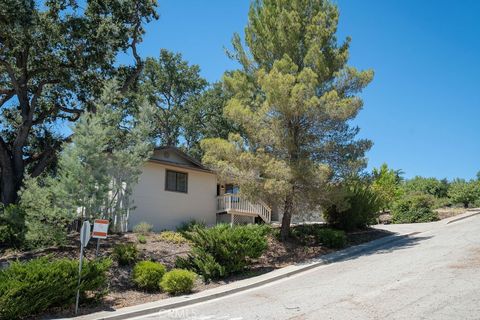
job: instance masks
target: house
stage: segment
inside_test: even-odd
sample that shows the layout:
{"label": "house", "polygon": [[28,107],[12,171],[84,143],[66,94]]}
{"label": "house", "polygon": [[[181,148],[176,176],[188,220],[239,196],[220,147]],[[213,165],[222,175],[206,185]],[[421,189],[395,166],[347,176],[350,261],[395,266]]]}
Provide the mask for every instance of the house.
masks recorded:
{"label": "house", "polygon": [[160,147],[155,149],[151,157],[144,165],[138,182],[133,191],[134,208],[130,214],[128,225],[130,230],[139,223],[144,221],[153,225],[155,230],[174,229],[183,223],[192,220],[200,221],[210,226],[220,222],[231,223],[251,223],[257,221],[271,222],[271,209],[263,202],[253,203],[237,195],[238,189],[233,185],[220,182],[215,172],[209,169],[177,148],[173,147]]}

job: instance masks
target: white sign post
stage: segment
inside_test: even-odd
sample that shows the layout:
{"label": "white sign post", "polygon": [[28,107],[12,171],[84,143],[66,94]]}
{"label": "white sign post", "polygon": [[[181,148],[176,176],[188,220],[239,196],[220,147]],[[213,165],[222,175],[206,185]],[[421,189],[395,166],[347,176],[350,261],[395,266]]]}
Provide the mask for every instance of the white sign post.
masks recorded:
{"label": "white sign post", "polygon": [[89,221],[84,221],[80,233],[80,239],[81,245],[80,254],[79,271],[79,275],[77,291],[76,300],[75,310],[75,314],[79,313],[78,312],[79,300],[80,288],[81,280],[81,276],[83,260],[83,253],[84,247],[86,247],[89,241],[91,236],[90,231],[91,233],[91,226]]}
{"label": "white sign post", "polygon": [[95,220],[94,221],[94,225],[92,235],[93,238],[97,238],[97,246],[95,256],[96,257],[98,256],[100,241],[100,239],[106,239],[107,237],[109,224],[109,220],[103,219],[97,219]]}

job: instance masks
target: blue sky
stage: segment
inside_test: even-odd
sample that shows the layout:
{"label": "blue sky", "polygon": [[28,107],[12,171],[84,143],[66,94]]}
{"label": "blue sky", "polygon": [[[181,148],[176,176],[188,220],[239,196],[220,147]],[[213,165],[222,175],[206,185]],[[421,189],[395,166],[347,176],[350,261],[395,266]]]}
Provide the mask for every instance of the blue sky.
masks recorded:
{"label": "blue sky", "polygon": [[[480,24],[477,17],[480,10],[480,1],[472,0],[455,1],[439,0],[337,0],[341,12],[338,35],[341,40],[350,35],[352,39],[350,64],[360,69],[371,68],[375,71],[375,80],[362,94],[365,105],[355,123],[361,127],[361,136],[373,140],[375,146],[368,152],[369,168],[379,166],[384,162],[396,169],[402,169],[407,177],[418,175],[442,178],[473,178],[480,169]],[[147,26],[147,34],[141,47],[141,55],[146,56],[157,56],[161,47],[180,53],[191,63],[200,65],[203,77],[212,82],[220,79],[224,71],[235,68],[236,64],[228,59],[224,53],[224,47],[230,47],[230,40],[234,32],[242,33],[247,20],[249,0],[162,0],[159,6],[160,19]]]}

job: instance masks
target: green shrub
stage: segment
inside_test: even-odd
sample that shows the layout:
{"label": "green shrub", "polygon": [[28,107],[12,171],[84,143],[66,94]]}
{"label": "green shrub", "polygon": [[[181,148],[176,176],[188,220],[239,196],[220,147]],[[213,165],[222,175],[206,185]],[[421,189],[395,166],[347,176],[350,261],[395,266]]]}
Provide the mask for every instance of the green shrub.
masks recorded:
{"label": "green shrub", "polygon": [[20,247],[24,243],[26,230],[25,219],[25,212],[18,206],[14,205],[10,205],[4,208],[0,205],[0,244],[2,244],[11,247]]}
{"label": "green shrub", "polygon": [[[320,229],[324,228],[324,226],[320,224],[302,224],[304,225],[299,225],[291,228],[291,234],[292,238],[293,238],[303,245],[310,245],[315,243],[316,241],[315,235],[318,231]],[[281,238],[280,237],[279,233],[275,235],[279,239]]]}
{"label": "green shrub", "polygon": [[153,231],[153,225],[150,224],[146,222],[140,222],[140,223],[133,227],[133,232],[136,233],[140,234],[145,235]]}
{"label": "green shrub", "polygon": [[260,257],[267,250],[268,245],[266,236],[270,229],[266,226],[254,225],[237,226],[231,227],[229,225],[221,224],[209,229],[197,228],[195,232],[185,232],[184,237],[192,243],[192,249],[187,258],[177,258],[177,266],[192,270],[203,276],[205,280],[224,277],[236,272],[243,271],[245,267],[249,264],[250,260]]}
{"label": "green shrub", "polygon": [[410,194],[403,197],[396,202],[393,208],[392,217],[392,221],[395,223],[409,223],[428,222],[435,221],[439,220],[437,213],[433,211],[434,200],[432,196],[423,194]]}
{"label": "green shrub", "polygon": [[380,209],[381,204],[376,194],[369,187],[360,183],[356,183],[345,187],[343,191],[345,194],[343,201],[345,205],[341,206],[334,204],[324,209],[323,214],[325,220],[329,225],[342,230],[350,231],[358,228],[362,228],[375,223]]}
{"label": "green shrub", "polygon": [[321,228],[323,229],[318,229],[315,235],[315,238],[317,242],[331,248],[341,248],[345,247],[347,240],[345,232],[342,230],[335,230],[328,228]]}
{"label": "green shrub", "polygon": [[133,270],[133,282],[140,288],[147,290],[158,290],[160,287],[160,282],[166,271],[166,269],[163,264],[151,261],[141,261],[136,264]]}
{"label": "green shrub", "polygon": [[450,198],[444,197],[446,198],[434,198],[433,201],[434,201],[433,208],[437,209],[440,208],[451,207],[453,204],[452,200]]}
{"label": "green shrub", "polygon": [[194,272],[188,270],[178,269],[173,269],[165,274],[162,279],[160,284],[162,289],[167,292],[174,295],[179,294],[183,294],[190,293],[193,288],[196,276]]}
{"label": "green shrub", "polygon": [[452,203],[458,204],[462,204],[466,208],[472,205],[477,201],[480,200],[480,181],[476,181],[472,180],[470,181],[466,181],[462,179],[456,179],[450,184],[450,188],[448,192],[448,196],[452,199]]}
{"label": "green shrub", "polygon": [[[78,260],[62,259],[50,261],[49,257],[44,257],[25,262],[14,262],[8,267],[0,271],[0,319],[12,319],[29,317],[53,307],[65,307],[74,304],[78,281]],[[82,279],[80,290],[83,300],[86,292],[95,292],[97,299],[104,294],[107,281],[106,273],[111,265],[111,260],[105,259],[94,261],[84,261],[82,272]]]}
{"label": "green shrub", "polygon": [[146,244],[147,242],[147,240],[145,236],[143,235],[138,235],[137,237],[137,241],[141,244]]}
{"label": "green shrub", "polygon": [[344,231],[327,228],[320,224],[308,224],[304,225],[295,226],[291,231],[291,236],[303,245],[321,244],[328,247],[333,248],[343,248],[346,244],[346,235]]}
{"label": "green shrub", "polygon": [[113,257],[117,262],[120,266],[124,266],[133,264],[137,259],[138,257],[138,252],[137,248],[134,244],[128,243],[126,244],[120,244],[115,246],[113,250]]}
{"label": "green shrub", "polygon": [[187,243],[188,241],[180,232],[168,231],[162,231],[157,238],[159,241],[163,241],[178,244]]}
{"label": "green shrub", "polygon": [[183,222],[180,226],[176,228],[176,231],[182,233],[187,232],[191,232],[195,230],[197,228],[205,228],[206,226],[207,225],[203,222],[200,222],[195,220],[191,220],[187,222]]}

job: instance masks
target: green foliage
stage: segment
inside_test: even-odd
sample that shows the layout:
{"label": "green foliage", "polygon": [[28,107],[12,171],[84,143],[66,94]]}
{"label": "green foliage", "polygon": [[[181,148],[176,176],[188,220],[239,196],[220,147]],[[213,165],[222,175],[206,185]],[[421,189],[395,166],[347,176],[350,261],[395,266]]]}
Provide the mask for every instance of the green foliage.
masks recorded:
{"label": "green foliage", "polygon": [[10,205],[5,208],[0,204],[0,246],[4,245],[11,247],[19,247],[23,245],[25,238],[26,229],[25,222],[25,212],[19,206],[15,205]]}
{"label": "green foliage", "polygon": [[190,155],[197,159],[201,159],[203,155],[200,145],[201,140],[207,138],[212,138],[216,137],[226,139],[228,138],[229,133],[236,133],[241,132],[241,129],[231,121],[226,118],[223,111],[230,96],[228,92],[224,90],[221,83],[215,83],[199,95],[192,96],[188,101],[186,105],[186,109],[183,115],[182,122],[183,130],[183,137],[185,141],[184,148]]}
{"label": "green foliage", "polygon": [[219,225],[208,229],[197,228],[194,232],[186,232],[184,236],[192,243],[192,249],[187,258],[181,258],[177,259],[177,266],[190,269],[203,276],[205,280],[227,276],[233,273],[240,272],[249,264],[250,260],[261,256],[268,246],[266,236],[269,231],[268,227],[257,225],[236,226],[232,227],[228,225]]}
{"label": "green foliage", "polygon": [[139,79],[140,94],[146,97],[146,99],[158,109],[152,116],[152,120],[156,122],[156,127],[155,138],[157,138],[160,145],[171,146],[175,146],[179,144],[181,135],[184,130],[183,124],[183,119],[187,113],[186,105],[189,98],[197,96],[204,89],[207,84],[206,80],[200,77],[200,69],[198,65],[194,65],[190,66],[187,61],[183,60],[181,54],[175,54],[165,49],[161,49],[159,59],[147,58],[144,69]]}
{"label": "green foliage", "polygon": [[137,241],[141,244],[146,244],[147,242],[147,240],[145,236],[146,235],[140,234],[138,235],[137,236]]}
{"label": "green foliage", "polygon": [[395,223],[411,223],[428,222],[435,221],[439,220],[437,213],[432,210],[434,203],[434,197],[430,195],[420,194],[407,194],[396,202],[393,207],[392,216],[392,221]]}
{"label": "green foliage", "polygon": [[[17,192],[23,184],[23,179],[29,175],[36,176],[46,171],[55,172],[56,157],[70,133],[62,128],[65,123],[75,122],[83,111],[93,109],[92,101],[99,96],[106,81],[117,75],[124,83],[119,91],[127,91],[139,72],[141,62],[135,51],[144,33],[144,23],[156,18],[156,1],[148,0],[103,1],[99,0],[85,1],[1,1],[0,13],[1,49],[0,86],[2,93],[0,104],[0,158],[0,171],[13,173],[1,177],[0,201],[7,205],[17,201]],[[118,53],[131,49],[136,60],[137,67],[116,64]]]}
{"label": "green foliage", "polygon": [[150,224],[146,222],[140,222],[140,223],[133,227],[133,232],[136,233],[143,235],[145,235],[153,231],[153,225]]}
{"label": "green foliage", "polygon": [[317,243],[319,243],[331,248],[341,248],[345,247],[347,240],[345,232],[342,230],[336,230],[328,228],[321,228],[316,232],[315,236]]}
{"label": "green foliage", "polygon": [[171,242],[169,243],[180,244],[187,243],[188,241],[180,232],[168,231],[163,231],[158,235],[157,239],[160,241]]}
{"label": "green foliage", "polygon": [[381,202],[378,198],[376,193],[367,185],[361,182],[354,182],[353,184],[347,183],[347,186],[342,186],[338,193],[343,195],[337,203],[326,207],[323,211],[324,218],[328,224],[342,230],[350,231],[359,228],[363,228],[369,225],[374,224],[381,206]]}
{"label": "green foliage", "polygon": [[[49,186],[39,184],[40,180],[29,178],[26,179],[24,188],[21,193],[20,207],[25,211],[25,216],[27,231],[25,238],[25,246],[29,248],[40,248],[57,245],[61,245],[66,242],[67,232],[67,225],[72,222],[75,216],[73,209],[67,199],[66,204],[60,199],[64,199],[63,196],[67,197],[60,185],[57,185],[51,177],[47,177],[44,182]],[[59,205],[61,203],[65,204],[62,208]]]}
{"label": "green foliage", "polygon": [[114,247],[113,252],[113,258],[117,261],[118,265],[123,266],[130,265],[136,262],[138,258],[138,250],[135,244],[128,243],[126,244],[119,244]]}
{"label": "green foliage", "polygon": [[349,125],[364,104],[357,94],[373,80],[373,71],[360,71],[347,65],[349,46],[349,40],[339,44],[336,35],[339,13],[337,7],[330,1],[307,0],[303,1],[277,0],[265,0],[252,2],[245,31],[245,47],[238,33],[234,35],[232,56],[243,68],[224,74],[224,85],[230,96],[224,111],[226,117],[242,130],[242,134],[230,134],[228,139],[204,139],[200,144],[205,153],[203,161],[216,169],[220,175],[239,185],[242,193],[254,199],[260,197],[267,199],[273,204],[284,205],[284,218],[282,222],[282,239],[288,236],[292,214],[298,212],[296,204],[307,204],[312,207],[319,205],[327,184],[332,177],[341,177],[358,171],[365,166],[364,152],[371,147],[371,141],[355,139],[359,129]]}
{"label": "green foliage", "polygon": [[378,199],[380,202],[381,209],[389,209],[393,205],[394,201],[400,197],[402,193],[402,190],[400,186],[400,183],[402,179],[399,171],[394,170],[388,168],[387,164],[383,164],[380,168],[374,168],[372,172],[373,180],[371,188],[377,195]]}
{"label": "green foliage", "polygon": [[[52,260],[48,256],[24,262],[14,262],[8,267],[0,271],[0,319],[13,319],[27,317],[31,317],[36,314],[53,307],[66,307],[72,304],[75,300],[78,278],[78,260],[63,259],[57,260]],[[85,261],[82,270],[82,281],[79,289],[83,297],[86,292],[96,292],[97,299],[104,294],[107,281],[106,273],[111,265],[110,259],[95,261]]]}
{"label": "green foliage", "polygon": [[152,291],[160,289],[160,282],[166,271],[165,266],[159,263],[151,261],[141,261],[136,264],[133,270],[133,280],[136,285],[140,288]]}
{"label": "green foliage", "polygon": [[468,182],[462,179],[456,179],[450,184],[450,188],[448,194],[451,199],[453,203],[458,203],[462,204],[466,208],[467,208],[474,203],[480,199],[480,182],[472,180]]}
{"label": "green foliage", "polygon": [[412,179],[407,180],[404,185],[404,188],[407,193],[422,193],[431,195],[437,198],[445,198],[448,196],[449,184],[446,179],[440,180],[433,178],[426,178],[417,176]]}
{"label": "green foliage", "polygon": [[190,293],[193,288],[196,276],[194,272],[188,270],[178,269],[173,269],[165,274],[162,279],[160,284],[163,290],[171,294],[183,294]]}
{"label": "green foliage", "polygon": [[344,231],[327,228],[320,224],[306,224],[304,225],[295,226],[291,231],[291,235],[298,241],[303,245],[321,244],[328,247],[333,248],[343,248],[346,244],[346,236]]}
{"label": "green foliage", "polygon": [[[148,105],[138,105],[135,116],[125,111],[126,106],[121,102],[116,90],[117,83],[113,81],[106,87],[101,98],[95,102],[95,112],[84,112],[73,128],[72,142],[65,147],[59,159],[57,175],[44,177],[28,178],[21,193],[21,206],[25,210],[28,231],[26,240],[38,247],[61,242],[65,236],[62,232],[70,221],[79,215],[85,219],[102,217],[116,222],[112,227],[114,231],[122,231],[129,207],[121,204],[129,203],[129,198],[141,172],[141,166],[151,151],[151,141],[147,138],[151,129],[147,119],[150,111]],[[106,216],[100,216],[101,212],[109,214]]]}
{"label": "green foliage", "polygon": [[185,232],[189,232],[193,231],[197,228],[205,228],[206,226],[207,225],[203,222],[197,221],[193,219],[192,220],[185,222],[183,222],[180,226],[176,228],[177,232],[181,232],[181,233]]}

